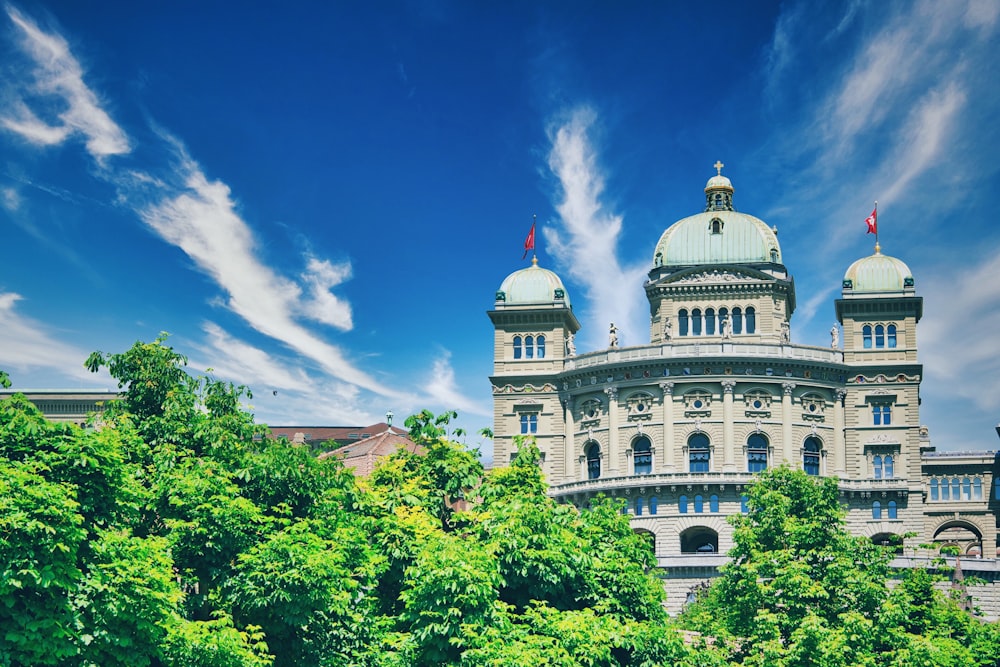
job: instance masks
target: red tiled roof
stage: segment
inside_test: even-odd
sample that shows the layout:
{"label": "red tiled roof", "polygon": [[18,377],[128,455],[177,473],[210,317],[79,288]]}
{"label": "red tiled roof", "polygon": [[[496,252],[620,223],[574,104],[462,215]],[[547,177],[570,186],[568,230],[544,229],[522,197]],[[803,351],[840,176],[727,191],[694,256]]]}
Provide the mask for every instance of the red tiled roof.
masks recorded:
{"label": "red tiled roof", "polygon": [[[346,443],[363,440],[391,429],[385,421],[367,426],[270,426],[269,429],[272,437],[285,437],[292,442],[321,443],[331,441]],[[399,435],[407,435],[407,430],[396,427],[391,427],[392,432]]]}
{"label": "red tiled roof", "polygon": [[381,433],[365,439],[347,444],[321,454],[319,458],[335,457],[340,459],[346,467],[352,468],[357,476],[366,476],[372,473],[378,459],[388,456],[402,449],[416,453],[423,453],[423,448],[412,442],[409,438],[394,431],[389,431],[387,427]]}

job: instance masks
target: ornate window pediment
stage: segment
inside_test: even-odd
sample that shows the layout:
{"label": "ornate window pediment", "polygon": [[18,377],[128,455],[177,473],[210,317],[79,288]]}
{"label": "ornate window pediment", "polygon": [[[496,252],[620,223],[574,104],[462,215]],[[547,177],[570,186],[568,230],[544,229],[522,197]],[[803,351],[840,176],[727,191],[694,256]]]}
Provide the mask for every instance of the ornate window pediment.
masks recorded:
{"label": "ornate window pediment", "polygon": [[599,399],[593,398],[583,402],[580,407],[580,421],[582,426],[589,426],[598,424],[604,412],[603,405]]}
{"label": "ornate window pediment", "polygon": [[801,397],[800,401],[802,408],[802,418],[806,421],[822,422],[825,421],[825,414],[826,402],[822,397],[813,394],[811,395],[805,395]]}
{"label": "ornate window pediment", "polygon": [[648,420],[652,418],[653,396],[644,392],[640,392],[630,395],[626,402],[629,421],[640,420]]}
{"label": "ornate window pediment", "polygon": [[771,394],[763,390],[753,390],[744,393],[745,413],[747,417],[769,418],[771,415],[771,405],[773,398]]}
{"label": "ornate window pediment", "polygon": [[700,390],[694,390],[684,395],[683,399],[686,417],[707,417],[711,415],[711,410],[712,396],[708,392]]}

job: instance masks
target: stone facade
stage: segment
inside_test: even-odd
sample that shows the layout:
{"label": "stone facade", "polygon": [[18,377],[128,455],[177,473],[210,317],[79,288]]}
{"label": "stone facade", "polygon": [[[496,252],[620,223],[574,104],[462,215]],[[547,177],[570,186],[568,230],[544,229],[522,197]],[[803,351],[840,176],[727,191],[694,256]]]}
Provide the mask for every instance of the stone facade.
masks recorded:
{"label": "stone facade", "polygon": [[[489,314],[494,326],[494,465],[506,465],[516,453],[515,436],[534,436],[544,456],[543,465],[553,497],[583,507],[598,493],[623,499],[636,530],[648,533],[663,568],[671,609],[678,610],[693,586],[714,576],[733,540],[727,517],[743,511],[743,492],[757,470],[782,464],[838,479],[849,531],[885,544],[899,543],[904,556],[948,545],[959,550],[966,573],[994,582],[1000,492],[993,482],[998,466],[996,452],[936,452],[918,414],[923,369],[917,358],[917,328],[924,307],[906,263],[876,252],[849,267],[835,304],[838,323],[827,346],[791,343],[791,318],[795,308],[794,282],[783,264],[776,236],[763,221],[732,209],[732,184],[720,174],[708,181],[705,211],[672,224],[658,242],[644,289],[651,309],[649,344],[606,348],[577,354],[573,337],[580,328],[560,279],[534,264],[507,277]],[[985,614],[995,618],[1000,595],[990,583],[976,588]]]}

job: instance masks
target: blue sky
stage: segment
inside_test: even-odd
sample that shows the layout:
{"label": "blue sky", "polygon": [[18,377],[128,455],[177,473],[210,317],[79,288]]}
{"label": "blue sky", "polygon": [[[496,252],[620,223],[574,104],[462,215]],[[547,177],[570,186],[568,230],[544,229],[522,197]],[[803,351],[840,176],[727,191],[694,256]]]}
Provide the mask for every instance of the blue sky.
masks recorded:
{"label": "blue sky", "polygon": [[925,370],[921,416],[939,450],[994,448],[1000,407],[1000,227],[997,223],[1000,81],[996,75],[1000,2],[915,0],[904,2],[470,2],[288,3],[160,2],[23,2],[3,5],[0,14],[0,363],[19,388],[112,387],[111,379],[86,373],[81,363],[92,350],[119,351],[166,330],[193,367],[252,387],[257,418],[271,424],[363,424],[425,408],[458,410],[469,433],[491,424],[492,327],[485,314],[502,279],[517,268],[533,214],[538,216],[538,261],[562,275],[581,323],[579,352],[605,346],[607,322],[617,322],[623,346],[648,342],[648,310],[641,284],[662,230],[703,206],[702,188],[720,159],[736,188],[735,206],[778,227],[785,262],[795,277],[799,305],[791,323],[793,342],[827,346],[842,274],[853,260],[873,252],[864,221],[877,198],[882,251],[908,262],[926,306],[917,334]]}

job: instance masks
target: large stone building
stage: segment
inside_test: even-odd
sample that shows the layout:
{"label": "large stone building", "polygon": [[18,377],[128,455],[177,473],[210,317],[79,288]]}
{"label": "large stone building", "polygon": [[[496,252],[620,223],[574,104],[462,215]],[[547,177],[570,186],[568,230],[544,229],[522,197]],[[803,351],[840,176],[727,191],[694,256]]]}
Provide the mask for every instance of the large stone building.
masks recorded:
{"label": "large stone building", "polygon": [[[944,545],[959,549],[964,570],[992,582],[997,579],[998,466],[995,452],[936,452],[919,417],[922,370],[918,358],[917,331],[924,304],[905,262],[876,251],[847,267],[835,306],[837,322],[824,346],[791,343],[790,324],[796,305],[795,287],[773,227],[733,207],[734,186],[720,171],[706,183],[704,210],[668,226],[654,246],[645,291],[650,310],[649,344],[620,348],[613,323],[607,349],[577,353],[574,337],[580,326],[561,278],[536,264],[511,274],[502,282],[489,315],[494,325],[494,465],[504,465],[516,454],[514,436],[535,435],[553,497],[584,507],[596,493],[624,498],[635,529],[649,534],[660,564],[667,568],[668,605],[677,611],[695,583],[715,575],[733,541],[728,516],[745,510],[745,489],[757,471],[784,463],[816,476],[837,476],[850,530],[881,543],[902,545],[900,565],[916,564]],[[986,616],[1000,616],[1000,586],[985,586],[979,592]]]}

